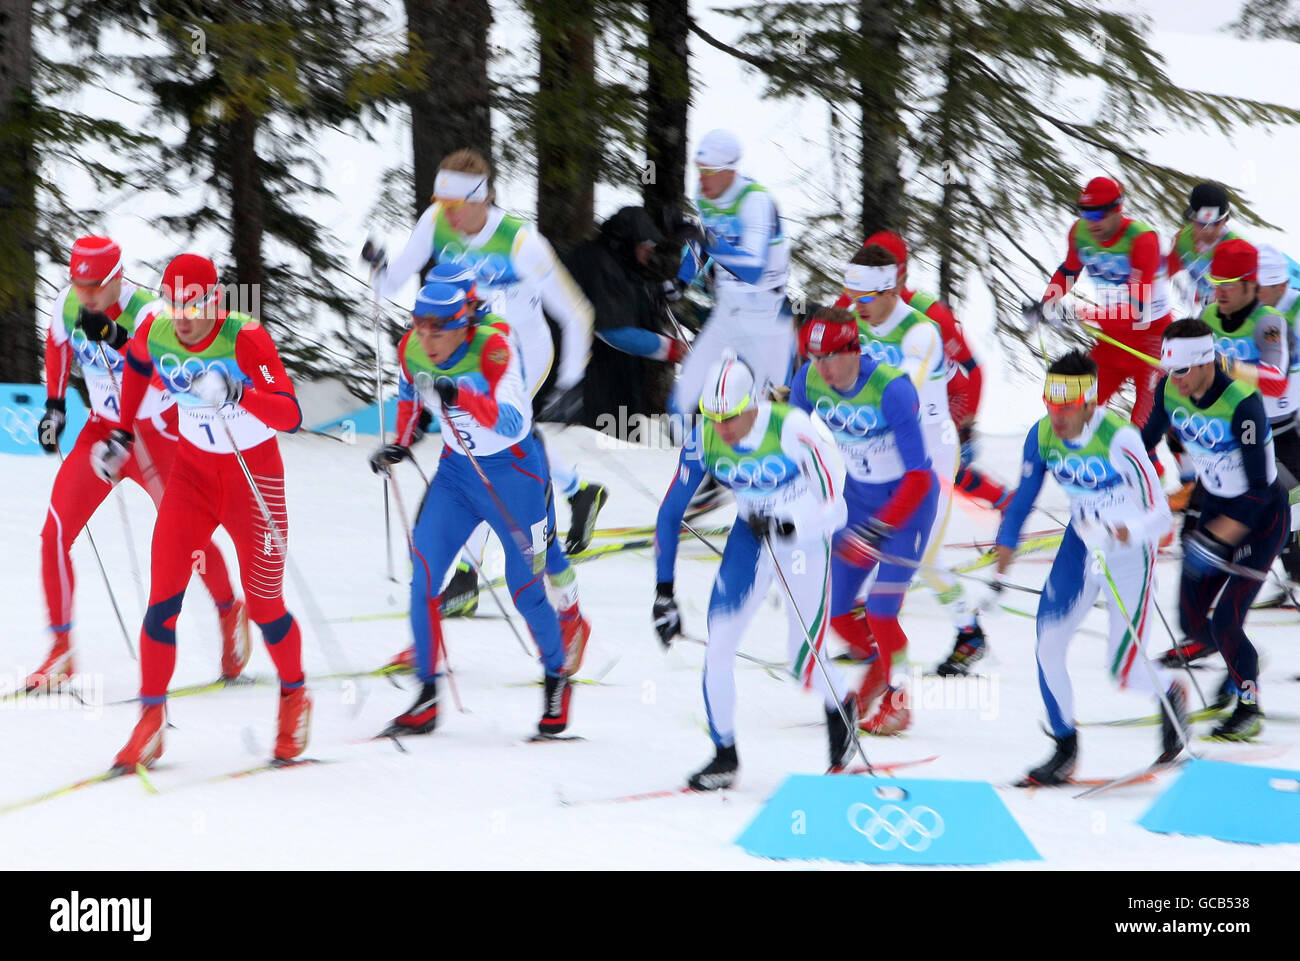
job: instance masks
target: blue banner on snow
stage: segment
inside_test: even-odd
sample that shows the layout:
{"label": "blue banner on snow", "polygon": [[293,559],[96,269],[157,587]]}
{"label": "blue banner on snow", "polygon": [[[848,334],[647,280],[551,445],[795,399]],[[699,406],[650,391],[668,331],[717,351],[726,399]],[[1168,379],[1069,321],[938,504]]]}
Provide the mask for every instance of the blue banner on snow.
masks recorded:
{"label": "blue banner on snow", "polygon": [[988,782],[882,778],[848,775],[792,775],[735,842],[755,856],[784,859],[821,859],[851,862],[930,865],[972,865],[1017,860],[1042,860],[1039,854]]}

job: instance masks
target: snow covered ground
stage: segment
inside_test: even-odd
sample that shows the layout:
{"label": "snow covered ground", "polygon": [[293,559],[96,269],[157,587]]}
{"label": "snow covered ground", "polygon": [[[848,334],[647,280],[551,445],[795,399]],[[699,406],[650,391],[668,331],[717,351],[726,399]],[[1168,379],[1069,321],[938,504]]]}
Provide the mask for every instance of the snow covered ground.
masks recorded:
{"label": "snow covered ground", "polygon": [[[380,679],[313,682],[316,705],[309,755],[333,763],[208,784],[206,779],[253,765],[267,755],[273,735],[275,688],[262,686],[173,699],[165,756],[152,776],[157,796],[130,777],[0,815],[0,869],[62,868],[771,868],[783,864],[752,858],[732,843],[788,773],[823,771],[826,751],[820,703],[793,684],[738,661],[740,784],[727,794],[564,806],[677,787],[711,756],[700,687],[703,647],[681,640],[665,655],[650,626],[653,562],[648,551],[596,559],[578,568],[585,610],[594,626],[583,674],[605,681],[575,690],[571,730],[585,742],[524,744],[540,713],[539,667],[524,654],[484,593],[477,619],[447,622],[447,641],[463,712],[445,697],[442,727],[401,754],[386,742],[359,742],[408,705],[412,694]],[[291,581],[288,602],[303,624],[308,673],[377,667],[407,643],[405,588],[385,580],[380,485],[365,465],[366,446],[295,435],[281,438],[287,469],[292,557],[326,618],[338,648],[323,643]],[[875,763],[940,756],[908,776],[1010,782],[1048,753],[1034,666],[1033,621],[1005,613],[985,618],[991,645],[984,678],[925,683],[911,730],[899,738],[864,741]],[[85,538],[73,548],[78,577],[76,638],[90,706],[29,700],[0,706],[0,808],[104,769],[131,731],[137,708],[106,703],[135,694],[139,670],[126,652]],[[997,791],[1045,859],[1031,868],[1290,868],[1300,853],[1292,846],[1258,848],[1152,834],[1133,823],[1171,780],[1080,801],[1068,791]],[[0,521],[5,550],[0,573],[10,586],[0,689],[8,688],[45,653],[44,614],[37,572],[38,535],[56,462],[50,457],[5,459],[10,495]],[[593,433],[574,427],[551,439],[613,492],[602,526],[651,524],[657,505],[610,463],[614,455],[656,495],[672,477],[673,451],[604,451]],[[1104,614],[1092,613],[1070,652],[1080,722],[1150,713],[1146,700],[1111,689],[1102,664]],[[1252,616],[1252,635],[1264,653],[1264,708],[1300,713],[1295,612],[1263,611]],[[1080,776],[1114,776],[1146,763],[1156,751],[1156,728],[1082,728]],[[219,653],[215,614],[201,585],[194,585],[180,621],[177,686],[215,677]],[[140,619],[118,508],[108,501],[91,523],[135,641]],[[953,630],[928,592],[916,591],[904,610],[912,664],[932,666],[950,649]],[[701,638],[715,561],[690,540],[684,542],[676,581],[687,633]],[[775,592],[746,636],[743,651],[773,661],[783,656],[785,621]],[[1300,725],[1272,723],[1261,740],[1279,751],[1269,766],[1300,767]],[[983,538],[994,530],[994,516],[960,503],[948,541]],[[996,475],[1011,476],[1020,439],[1009,434],[986,438],[983,459]],[[147,545],[154,513],[143,493],[125,489],[136,545]],[[1038,587],[1048,569],[1046,554],[1013,567],[1015,581]],[[1174,611],[1176,562],[1160,562],[1162,607]],[[405,505],[413,511],[421,482],[409,466],[400,472]],[[249,672],[261,679],[273,675],[265,650],[256,646]],[[1012,594],[1007,602],[1032,613],[1034,597]],[[418,451],[427,468],[435,464],[436,439]],[[1049,485],[1042,506],[1059,509],[1062,495]],[[1227,756],[1254,749],[1213,746],[1207,752]],[[1215,684],[1218,672],[1201,671],[1202,686]],[[952,548],[953,559],[974,557],[973,549]],[[1030,527],[1054,526],[1036,513]]]}

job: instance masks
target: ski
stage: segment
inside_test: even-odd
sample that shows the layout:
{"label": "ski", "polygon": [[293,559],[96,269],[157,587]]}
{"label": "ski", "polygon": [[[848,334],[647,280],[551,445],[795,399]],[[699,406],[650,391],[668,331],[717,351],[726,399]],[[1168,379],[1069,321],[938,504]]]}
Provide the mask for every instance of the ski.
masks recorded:
{"label": "ski", "polygon": [[71,783],[20,801],[0,806],[0,815],[31,806],[66,795],[91,786],[139,773],[145,770],[142,765],[137,765],[135,769],[115,766],[102,773],[75,781]]}
{"label": "ski", "polygon": [[1089,787],[1083,791],[1074,795],[1074,799],[1080,799],[1097,796],[1108,791],[1134,784],[1152,781],[1160,774],[1179,767],[1187,762],[1187,756],[1170,762],[1149,764],[1137,770]]}
{"label": "ski", "polygon": [[[1040,784],[1027,778],[1003,786],[1028,790],[1048,789],[1066,787],[1101,788],[1119,779],[1113,778],[1076,778],[1072,777],[1060,784]],[[1154,779],[1154,775],[1149,772],[1131,778],[1127,783],[1138,783]]]}
{"label": "ski", "polygon": [[288,760],[281,760],[275,759],[235,771],[217,775],[207,779],[202,783],[217,783],[230,780],[240,779],[272,771],[278,771],[298,767],[334,763],[328,760],[315,758],[299,758]]}
{"label": "ski", "polygon": [[939,755],[933,755],[919,759],[893,762],[874,763],[870,772],[863,764],[839,770],[829,769],[826,774],[855,775],[863,775],[883,773],[891,777],[895,770],[923,765],[936,761]]}
{"label": "ski", "polygon": [[[1101,721],[1088,721],[1078,722],[1079,726],[1139,727],[1144,726],[1154,726],[1160,723],[1160,715],[1148,715],[1144,716]],[[1189,713],[1189,721],[1204,721],[1220,719],[1229,713],[1229,708],[1218,708],[1208,707]],[[1288,724],[1300,723],[1300,714],[1288,713],[1273,713],[1265,712],[1262,716],[1262,720]]]}
{"label": "ski", "polygon": [[523,743],[537,743],[563,741],[586,741],[585,737],[579,735],[563,734],[535,734],[525,739]]}

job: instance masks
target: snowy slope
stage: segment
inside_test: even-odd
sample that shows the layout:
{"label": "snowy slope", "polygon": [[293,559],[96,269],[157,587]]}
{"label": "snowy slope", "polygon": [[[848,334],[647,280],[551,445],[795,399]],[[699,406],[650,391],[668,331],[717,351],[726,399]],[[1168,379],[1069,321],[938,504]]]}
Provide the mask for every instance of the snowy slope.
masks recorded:
{"label": "snowy slope", "polygon": [[[401,755],[389,743],[359,742],[408,705],[412,694],[381,680],[312,683],[316,701],[310,755],[337,763],[206,785],[204,779],[255,764],[270,748],[275,710],[275,689],[267,685],[173,700],[165,757],[151,779],[161,793],[151,797],[134,778],[102,785],[0,816],[0,868],[287,867],[579,867],[740,868],[780,866],[750,858],[731,843],[787,773],[821,771],[826,751],[818,700],[750,663],[738,662],[741,786],[724,796],[684,796],[622,804],[561,805],[676,787],[711,755],[700,688],[701,647],[681,640],[665,655],[650,627],[653,563],[648,552],[610,556],[578,567],[584,605],[595,631],[583,674],[603,676],[608,685],[578,687],[571,728],[586,742],[524,745],[540,711],[539,668],[523,653],[485,594],[478,619],[448,622],[447,640],[464,714],[446,697],[443,727]],[[314,437],[284,437],[293,559],[327,618],[369,618],[329,625],[339,648],[333,655],[310,623],[304,599],[290,587],[290,606],[303,624],[308,672],[376,667],[408,642],[405,620],[381,615],[405,610],[404,588],[385,580],[380,487],[365,465],[365,449]],[[921,687],[914,726],[904,737],[865,743],[874,762],[940,756],[915,776],[1009,782],[1047,754],[1034,668],[1032,621],[1005,613],[988,619],[988,677]],[[132,696],[137,683],[84,538],[73,550],[78,573],[77,636],[82,669],[91,675],[90,708],[29,700],[0,707],[0,807],[92,774],[105,766],[129,734],[137,709],[103,702]],[[1295,848],[1250,848],[1151,834],[1133,824],[1161,789],[1149,783],[1083,802],[1064,792],[999,792],[1051,868],[1293,867]],[[0,572],[12,589],[4,637],[5,687],[44,653],[43,606],[35,573],[39,526],[55,464],[52,459],[8,458],[11,500],[0,521],[7,550]],[[614,491],[602,525],[650,523],[656,505],[607,460],[615,455],[654,493],[667,485],[675,460],[672,451],[602,451],[590,433],[572,428],[552,440]],[[1300,713],[1294,613],[1261,612],[1252,631],[1265,657],[1264,707]],[[1080,721],[1148,713],[1145,699],[1112,691],[1105,677],[1102,638],[1085,629],[1075,641],[1071,659]],[[1141,765],[1155,752],[1155,728],[1084,728],[1080,775],[1115,775]],[[205,681],[218,673],[217,623],[203,589],[195,586],[180,622],[177,684]],[[914,663],[933,665],[951,646],[952,628],[929,594],[913,593],[903,615]],[[134,635],[140,620],[117,508],[108,502],[91,523]],[[700,638],[715,561],[687,540],[677,575],[686,631]],[[774,593],[747,635],[743,650],[764,659],[781,659],[786,627]],[[1283,753],[1268,764],[1299,767],[1298,726],[1275,723],[1262,739]],[[954,541],[990,533],[994,518],[963,505],[956,513]],[[153,514],[143,493],[126,490],[136,544],[147,542]],[[1048,567],[1039,559],[1012,568],[1016,580],[1037,587]],[[1175,562],[1160,563],[1162,605],[1173,612]],[[986,463],[1011,464],[1013,439],[990,442]],[[419,479],[406,467],[401,474],[407,510],[415,509]],[[268,678],[269,658],[258,648],[250,672]],[[1015,594],[1008,602],[1032,612],[1032,596]],[[432,467],[436,450],[426,441],[420,461]],[[1060,492],[1049,489],[1043,506],[1061,506]],[[1035,513],[1030,526],[1051,527],[1050,519]],[[1086,626],[1101,629],[1105,617],[1096,611]]]}

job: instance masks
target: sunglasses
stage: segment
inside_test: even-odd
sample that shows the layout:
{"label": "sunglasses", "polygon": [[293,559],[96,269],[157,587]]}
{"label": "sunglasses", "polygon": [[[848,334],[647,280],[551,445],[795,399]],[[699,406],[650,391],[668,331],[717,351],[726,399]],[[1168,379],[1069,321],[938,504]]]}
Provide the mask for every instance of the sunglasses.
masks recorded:
{"label": "sunglasses", "polygon": [[854,299],[856,303],[867,304],[891,292],[892,288],[887,290],[864,291],[859,293]]}
{"label": "sunglasses", "polygon": [[1082,409],[1088,401],[1087,397],[1081,395],[1073,400],[1062,402],[1054,402],[1046,398],[1042,399],[1049,412],[1058,413],[1068,413],[1073,411]]}
{"label": "sunglasses", "polygon": [[464,199],[460,199],[442,198],[440,197],[435,200],[445,209],[461,209],[468,201]]}
{"label": "sunglasses", "polygon": [[1115,205],[1096,208],[1079,208],[1079,213],[1082,218],[1091,222],[1098,222],[1102,220],[1115,210]]}
{"label": "sunglasses", "polygon": [[697,165],[697,171],[702,176],[711,176],[733,168],[730,167],[718,167]]}
{"label": "sunglasses", "polygon": [[738,416],[748,407],[751,398],[748,393],[736,407],[728,411],[718,412],[713,412],[705,409],[704,404],[704,399],[701,397],[699,408],[702,415],[707,419],[715,423],[721,423],[732,419]]}
{"label": "sunglasses", "polygon": [[467,306],[463,306],[455,315],[448,317],[440,317],[432,315],[424,316],[412,316],[412,326],[416,329],[435,333],[450,329],[455,329],[465,325],[459,323],[469,312]]}
{"label": "sunglasses", "polygon": [[1213,287],[1217,287],[1239,282],[1250,278],[1254,274],[1248,274],[1230,278],[1210,276],[1207,277]]}
{"label": "sunglasses", "polygon": [[1189,367],[1173,368],[1166,368],[1170,376],[1177,378],[1182,378],[1188,376],[1192,369],[1189,365]]}

